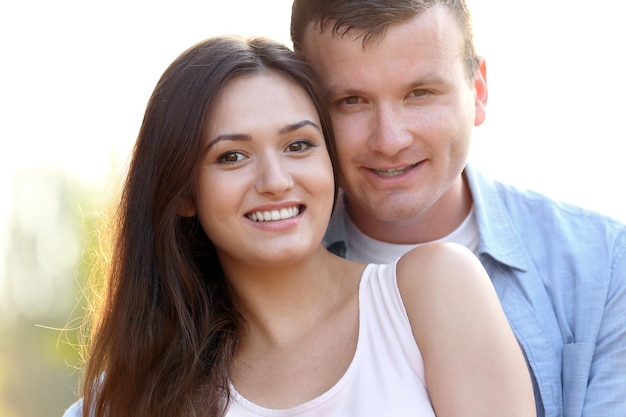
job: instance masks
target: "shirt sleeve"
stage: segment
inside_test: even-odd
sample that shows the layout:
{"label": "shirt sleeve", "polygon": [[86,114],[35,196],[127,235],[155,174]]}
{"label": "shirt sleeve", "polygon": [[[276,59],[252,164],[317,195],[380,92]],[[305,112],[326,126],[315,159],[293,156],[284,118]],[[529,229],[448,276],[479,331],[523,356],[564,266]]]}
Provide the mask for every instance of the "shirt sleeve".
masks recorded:
{"label": "shirt sleeve", "polygon": [[595,348],[592,353],[593,359],[588,376],[587,390],[582,401],[582,410],[578,409],[564,410],[566,416],[623,416],[626,409],[626,232],[622,232],[618,237],[615,242],[611,267],[611,274],[609,290],[607,294],[604,312]]}

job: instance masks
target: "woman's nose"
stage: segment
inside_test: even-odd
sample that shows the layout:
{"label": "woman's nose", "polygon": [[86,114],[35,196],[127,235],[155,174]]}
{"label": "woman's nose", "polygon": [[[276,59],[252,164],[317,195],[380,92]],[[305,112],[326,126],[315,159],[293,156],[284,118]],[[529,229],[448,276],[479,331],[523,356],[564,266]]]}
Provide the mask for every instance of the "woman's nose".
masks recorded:
{"label": "woman's nose", "polygon": [[259,158],[258,171],[255,188],[258,193],[280,194],[292,188],[294,184],[293,178],[288,169],[285,162],[281,160],[280,156],[274,155],[275,156]]}

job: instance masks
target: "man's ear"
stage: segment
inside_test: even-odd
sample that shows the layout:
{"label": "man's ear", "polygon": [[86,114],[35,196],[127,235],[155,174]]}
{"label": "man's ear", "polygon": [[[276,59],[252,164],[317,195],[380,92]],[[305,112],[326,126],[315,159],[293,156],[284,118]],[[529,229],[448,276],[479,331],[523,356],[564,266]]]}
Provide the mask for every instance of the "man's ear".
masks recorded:
{"label": "man's ear", "polygon": [[177,211],[178,215],[182,216],[183,217],[192,217],[196,215],[196,209],[194,204],[191,199],[187,198],[183,198],[180,203]]}
{"label": "man's ear", "polygon": [[480,62],[476,71],[474,80],[475,96],[475,105],[476,111],[474,125],[479,127],[484,122],[486,115],[486,107],[488,98],[487,79],[487,74],[486,61],[482,58],[480,58]]}

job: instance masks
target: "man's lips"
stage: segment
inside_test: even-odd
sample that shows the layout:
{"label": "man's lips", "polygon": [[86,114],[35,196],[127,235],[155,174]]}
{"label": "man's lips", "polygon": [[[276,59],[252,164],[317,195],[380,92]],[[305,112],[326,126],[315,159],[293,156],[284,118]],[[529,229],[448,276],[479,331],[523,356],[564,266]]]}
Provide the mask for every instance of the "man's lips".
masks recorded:
{"label": "man's lips", "polygon": [[254,211],[245,215],[250,220],[257,222],[263,222],[276,221],[283,220],[295,217],[299,215],[301,211],[301,205],[296,205],[296,206],[270,210]]}
{"label": "man's lips", "polygon": [[416,163],[402,167],[397,167],[386,169],[378,169],[372,168],[371,171],[380,176],[387,177],[391,177],[398,176],[403,174],[407,171],[417,166],[420,163]]}

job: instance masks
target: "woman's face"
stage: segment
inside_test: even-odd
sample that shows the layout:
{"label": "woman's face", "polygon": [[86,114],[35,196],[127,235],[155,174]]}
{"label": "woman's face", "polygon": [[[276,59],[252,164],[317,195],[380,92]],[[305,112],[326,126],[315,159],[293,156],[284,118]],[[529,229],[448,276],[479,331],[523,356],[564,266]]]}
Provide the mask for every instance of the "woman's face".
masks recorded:
{"label": "woman's face", "polygon": [[257,266],[282,265],[295,262],[319,246],[331,215],[334,193],[333,171],[316,110],[306,91],[294,82],[276,73],[265,72],[237,77],[229,82],[221,94],[206,130],[205,151],[198,173],[195,211],[205,232],[217,248],[222,263],[232,262]]}

